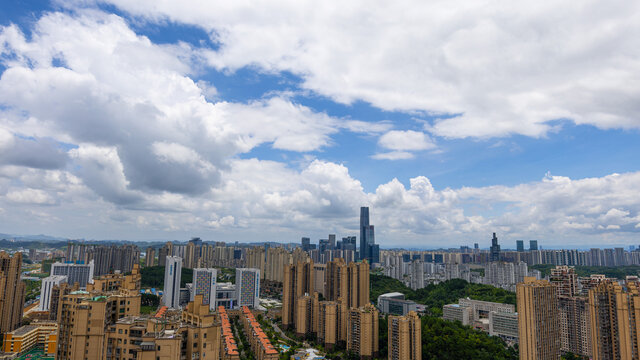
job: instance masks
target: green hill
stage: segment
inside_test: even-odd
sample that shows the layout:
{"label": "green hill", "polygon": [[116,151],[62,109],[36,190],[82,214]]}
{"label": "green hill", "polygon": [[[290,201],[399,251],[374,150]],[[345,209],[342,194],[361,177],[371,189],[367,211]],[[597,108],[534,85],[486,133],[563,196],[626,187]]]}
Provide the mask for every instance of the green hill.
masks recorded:
{"label": "green hill", "polygon": [[515,305],[516,301],[515,293],[491,286],[480,284],[473,284],[461,279],[455,279],[443,282],[436,285],[431,284],[424,288],[415,291],[407,287],[399,281],[382,275],[370,275],[371,288],[370,295],[372,301],[376,302],[379,295],[389,292],[399,292],[404,294],[407,299],[426,305],[427,309],[431,315],[437,316],[441,316],[442,312],[442,306],[451,303],[457,303],[459,298],[469,297],[471,299],[511,304]]}

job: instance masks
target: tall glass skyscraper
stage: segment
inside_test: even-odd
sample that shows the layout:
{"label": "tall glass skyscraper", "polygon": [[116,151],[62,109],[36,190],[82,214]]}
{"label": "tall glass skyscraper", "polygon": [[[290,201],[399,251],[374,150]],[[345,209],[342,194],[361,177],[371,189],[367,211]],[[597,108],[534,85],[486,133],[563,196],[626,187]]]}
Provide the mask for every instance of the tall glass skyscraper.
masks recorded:
{"label": "tall glass skyscraper", "polygon": [[379,247],[375,245],[375,237],[374,226],[370,225],[369,208],[367,207],[361,207],[360,220],[360,260],[368,259],[367,260],[371,265],[375,262],[379,262]]}

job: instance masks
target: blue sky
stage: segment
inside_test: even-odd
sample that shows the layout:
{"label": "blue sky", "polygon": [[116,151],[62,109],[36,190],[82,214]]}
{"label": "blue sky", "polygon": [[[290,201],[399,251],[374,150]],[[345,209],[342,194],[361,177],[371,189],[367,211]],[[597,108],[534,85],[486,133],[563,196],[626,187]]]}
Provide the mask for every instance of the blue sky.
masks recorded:
{"label": "blue sky", "polygon": [[[640,224],[640,200],[637,194],[640,114],[637,104],[640,88],[631,79],[640,78],[638,40],[633,35],[639,11],[635,6],[619,4],[601,15],[597,2],[588,3],[580,13],[570,4],[549,6],[532,15],[530,4],[507,10],[495,2],[467,6],[452,14],[440,4],[417,3],[415,16],[407,16],[400,5],[381,10],[355,6],[345,9],[331,2],[315,8],[312,3],[291,4],[276,2],[248,8],[242,4],[157,4],[114,0],[58,2],[25,1],[4,3],[0,15],[0,71],[0,150],[0,225],[6,233],[44,233],[73,238],[180,239],[192,236],[229,241],[295,241],[302,236],[323,237],[331,231],[343,237],[357,231],[357,207],[370,206],[382,246],[434,247],[481,242],[495,231],[508,241],[518,238],[538,238],[545,247],[636,244]],[[618,25],[603,37],[587,30],[609,22]],[[575,20],[564,23],[546,14],[575,12]]]}

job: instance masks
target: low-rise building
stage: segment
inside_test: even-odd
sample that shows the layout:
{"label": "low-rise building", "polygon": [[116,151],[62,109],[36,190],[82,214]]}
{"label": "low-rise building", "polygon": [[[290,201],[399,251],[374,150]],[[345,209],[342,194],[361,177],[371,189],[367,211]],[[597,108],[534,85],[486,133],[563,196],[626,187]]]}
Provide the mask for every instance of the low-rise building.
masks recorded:
{"label": "low-rise building", "polygon": [[20,354],[28,351],[37,346],[43,348],[46,356],[55,356],[57,333],[58,327],[56,322],[46,321],[23,326],[4,335],[3,350],[6,353],[15,353]]}
{"label": "low-rise building", "polygon": [[407,315],[411,311],[417,311],[417,304],[413,301],[405,300],[405,295],[401,293],[396,292],[379,295],[377,302],[377,306],[379,311],[386,314],[398,315],[402,316]]}
{"label": "low-rise building", "polygon": [[468,307],[457,304],[448,304],[443,306],[443,319],[450,321],[460,321],[464,325],[471,325],[473,321],[473,316],[472,309]]}

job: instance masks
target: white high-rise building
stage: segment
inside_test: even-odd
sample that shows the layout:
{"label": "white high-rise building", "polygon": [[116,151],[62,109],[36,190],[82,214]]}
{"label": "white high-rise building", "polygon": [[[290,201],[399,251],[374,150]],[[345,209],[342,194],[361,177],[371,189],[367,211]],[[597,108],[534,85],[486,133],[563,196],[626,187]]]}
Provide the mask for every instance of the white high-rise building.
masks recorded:
{"label": "white high-rise building", "polygon": [[80,288],[86,288],[86,283],[93,283],[94,265],[94,261],[92,260],[87,264],[66,263],[58,262],[52,264],[50,275],[62,275],[67,277],[67,283],[72,285],[78,281]]}
{"label": "white high-rise building", "polygon": [[260,276],[260,270],[251,268],[236,268],[236,291],[237,303],[238,307],[245,306],[256,308],[259,304]]}
{"label": "white high-rise building", "polygon": [[179,301],[180,303],[180,284],[181,278],[182,258],[177,256],[167,256],[166,259],[165,270],[164,287],[162,301],[164,306],[174,309],[180,308]]}
{"label": "white high-rise building", "polygon": [[51,291],[54,285],[58,285],[62,283],[67,282],[67,276],[61,275],[52,275],[42,280],[40,296],[40,300],[39,304],[37,308],[38,311],[50,311],[51,295]]}
{"label": "white high-rise building", "polygon": [[212,310],[215,310],[216,286],[217,270],[213,268],[197,268],[193,270],[193,278],[192,282],[193,290],[190,296],[190,300],[193,301],[196,295],[203,295],[203,304],[208,304]]}

